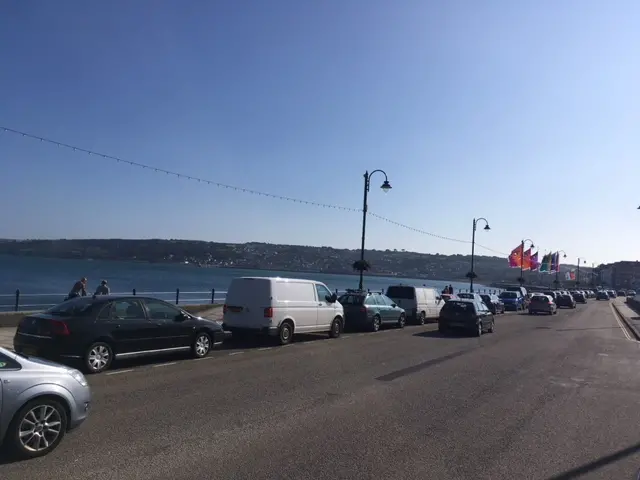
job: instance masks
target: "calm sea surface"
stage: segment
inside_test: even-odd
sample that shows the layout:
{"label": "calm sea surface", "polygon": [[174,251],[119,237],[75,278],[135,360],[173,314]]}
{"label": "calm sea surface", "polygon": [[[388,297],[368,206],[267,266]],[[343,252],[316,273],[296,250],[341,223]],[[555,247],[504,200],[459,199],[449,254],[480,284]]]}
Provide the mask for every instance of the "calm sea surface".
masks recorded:
{"label": "calm sea surface", "polygon": [[[180,303],[207,303],[211,301],[211,290],[215,289],[216,301],[222,301],[232,278],[242,276],[276,276],[319,280],[333,290],[337,289],[358,288],[358,275],[345,275],[217,268],[199,268],[191,265],[138,263],[130,262],[51,259],[0,255],[0,311],[9,309],[14,305],[16,288],[20,290],[20,309],[39,308],[62,301],[75,282],[86,275],[92,293],[102,279],[106,279],[113,293],[131,293],[134,287],[138,294],[153,292],[154,296],[175,302],[176,288],[180,288]],[[448,281],[372,276],[365,276],[365,289],[382,290],[391,284],[426,285],[440,290],[446,285],[451,283],[456,291],[468,288],[468,284]],[[490,288],[477,284],[478,289]]]}

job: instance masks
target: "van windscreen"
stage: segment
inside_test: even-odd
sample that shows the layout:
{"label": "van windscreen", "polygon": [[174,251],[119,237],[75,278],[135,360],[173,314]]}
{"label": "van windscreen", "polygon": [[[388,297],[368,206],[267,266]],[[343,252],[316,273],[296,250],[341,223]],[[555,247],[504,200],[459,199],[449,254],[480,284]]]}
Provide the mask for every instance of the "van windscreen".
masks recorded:
{"label": "van windscreen", "polygon": [[415,291],[414,287],[406,286],[389,286],[385,295],[391,298],[400,299],[407,299],[411,300],[415,299]]}

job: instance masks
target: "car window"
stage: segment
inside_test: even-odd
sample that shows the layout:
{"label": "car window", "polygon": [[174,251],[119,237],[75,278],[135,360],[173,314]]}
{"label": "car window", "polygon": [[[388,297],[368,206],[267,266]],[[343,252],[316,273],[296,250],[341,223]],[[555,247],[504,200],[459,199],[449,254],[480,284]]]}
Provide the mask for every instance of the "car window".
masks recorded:
{"label": "car window", "polygon": [[180,309],[164,302],[157,300],[145,300],[144,302],[146,306],[148,315],[151,320],[175,320],[177,316],[182,313]]}
{"label": "car window", "polygon": [[375,297],[370,295],[365,299],[364,304],[367,305],[372,306],[377,305],[377,303],[375,299]]}
{"label": "car window", "polygon": [[111,317],[111,310],[113,303],[109,302],[101,309],[97,317],[98,320],[102,320],[105,321],[110,319]]}
{"label": "car window", "polygon": [[491,303],[492,301],[492,299],[490,295],[481,295],[482,300],[485,302]]}
{"label": "car window", "polygon": [[330,296],[332,295],[330,291],[325,287],[323,285],[315,284],[315,286],[319,301],[326,301],[326,296]]}
{"label": "car window", "polygon": [[90,310],[94,301],[92,297],[78,297],[64,302],[48,309],[44,312],[55,316],[80,316]]}
{"label": "car window", "polygon": [[338,300],[340,304],[345,305],[362,305],[363,303],[363,296],[359,295],[355,295],[350,294],[346,295],[342,295]]}
{"label": "car window", "polygon": [[518,292],[506,291],[500,294],[500,298],[506,298],[513,299],[518,297]]}
{"label": "car window", "polygon": [[16,361],[1,353],[0,354],[0,371],[5,370],[12,370],[21,369],[21,365]]}
{"label": "car window", "polygon": [[395,303],[393,300],[384,295],[378,295],[378,300],[382,306],[383,305],[390,306]]}
{"label": "car window", "polygon": [[445,304],[442,309],[443,312],[468,313],[473,313],[473,305],[472,303],[456,301],[455,300],[451,300]]}
{"label": "car window", "polygon": [[459,298],[470,299],[475,299],[474,294],[470,293],[459,293],[458,296]]}
{"label": "car window", "polygon": [[113,302],[113,306],[111,310],[111,320],[136,320],[145,319],[145,315],[144,310],[140,301],[132,299],[124,299],[122,300],[117,300]]}

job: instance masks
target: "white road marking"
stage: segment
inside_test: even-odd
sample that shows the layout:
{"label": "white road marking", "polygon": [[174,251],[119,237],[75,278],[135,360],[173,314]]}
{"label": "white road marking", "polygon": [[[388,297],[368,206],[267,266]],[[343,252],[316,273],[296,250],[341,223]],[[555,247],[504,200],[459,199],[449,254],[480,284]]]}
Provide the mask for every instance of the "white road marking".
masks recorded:
{"label": "white road marking", "polygon": [[257,349],[259,351],[263,351],[270,350],[274,347],[262,347]]}
{"label": "white road marking", "polygon": [[205,356],[207,357],[197,358],[199,359],[194,359],[195,361],[206,360],[214,358],[213,356]]}
{"label": "white road marking", "polygon": [[174,365],[178,363],[179,362],[169,362],[167,363],[152,365],[152,368],[156,368],[168,366]]}
{"label": "white road marking", "polygon": [[232,356],[242,354],[244,353],[244,351],[241,351],[237,352],[233,352],[229,353],[229,356]]}
{"label": "white road marking", "polygon": [[128,369],[124,370],[121,370],[104,373],[108,376],[116,375],[124,373],[132,372],[135,369]]}
{"label": "white road marking", "polygon": [[282,345],[281,348],[290,347],[294,346],[292,345],[294,344],[285,344],[287,345]]}
{"label": "white road marking", "polygon": [[609,354],[603,353],[598,353],[599,357],[600,356],[606,357],[610,355]]}
{"label": "white road marking", "polygon": [[633,341],[633,340],[619,317],[617,312],[611,304],[610,303],[610,307],[615,318],[619,326],[623,332],[627,340],[629,340]]}

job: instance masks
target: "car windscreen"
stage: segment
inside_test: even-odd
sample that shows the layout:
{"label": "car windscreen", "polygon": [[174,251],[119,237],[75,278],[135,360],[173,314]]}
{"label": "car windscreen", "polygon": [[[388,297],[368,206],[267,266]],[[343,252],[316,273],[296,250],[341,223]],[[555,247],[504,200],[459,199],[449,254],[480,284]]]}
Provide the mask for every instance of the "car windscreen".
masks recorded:
{"label": "car windscreen", "polygon": [[415,288],[408,286],[391,286],[387,288],[386,296],[391,298],[402,299],[407,299],[411,300],[415,299]]}
{"label": "car windscreen", "polygon": [[90,310],[94,302],[93,297],[79,297],[64,302],[48,309],[44,312],[50,315],[61,316],[80,316]]}
{"label": "car windscreen", "polygon": [[490,295],[482,294],[481,297],[483,301],[488,303],[492,302],[492,299]]}
{"label": "car windscreen", "polygon": [[517,292],[509,291],[505,291],[500,294],[500,298],[513,299],[517,298],[518,296]]}
{"label": "car windscreen", "polygon": [[339,297],[338,300],[339,303],[344,306],[347,305],[355,305],[359,306],[362,305],[365,297],[362,295],[347,294]]}

